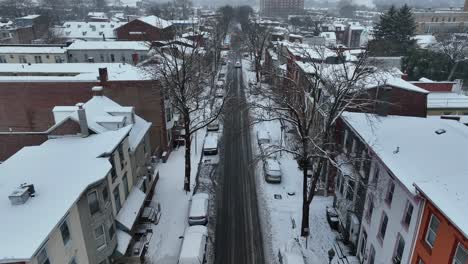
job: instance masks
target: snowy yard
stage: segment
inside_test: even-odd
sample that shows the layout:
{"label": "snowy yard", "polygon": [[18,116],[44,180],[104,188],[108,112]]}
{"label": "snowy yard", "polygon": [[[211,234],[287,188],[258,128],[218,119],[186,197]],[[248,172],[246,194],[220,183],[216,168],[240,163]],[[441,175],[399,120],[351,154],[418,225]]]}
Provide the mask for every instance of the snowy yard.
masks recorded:
{"label": "snowy yard", "polygon": [[[184,148],[182,147],[173,151],[166,163],[160,164],[159,170],[160,174],[160,179],[156,186],[153,202],[161,204],[162,215],[159,224],[154,226],[152,239],[149,245],[147,259],[148,263],[157,264],[173,264],[177,263],[179,253],[182,240],[178,238],[183,235],[185,228],[188,226],[187,219],[189,200],[192,194],[187,193],[183,190],[184,176]],[[191,189],[193,190],[203,145],[205,134],[205,130],[201,130],[196,133],[197,140],[192,140],[192,154]]]}
{"label": "snowy yard", "polygon": [[[266,259],[268,263],[278,263],[278,250],[288,245],[299,242],[308,264],[328,263],[328,251],[335,245],[335,240],[339,234],[331,229],[326,218],[326,206],[332,206],[333,197],[315,196],[312,202],[310,213],[310,235],[307,240],[307,247],[306,240],[300,237],[302,197],[302,173],[299,169],[296,161],[291,154],[283,152],[273,155],[281,163],[282,181],[279,185],[267,183],[264,178],[263,161],[257,157],[255,166],[260,213],[262,218],[262,226],[265,245]],[[257,142],[257,133],[261,131],[268,132],[274,145],[280,145],[280,142],[287,141],[288,134],[283,134],[283,140],[281,140],[281,126],[279,121],[268,121],[254,124],[252,131],[252,146],[256,156],[260,157],[260,147]],[[247,59],[243,61],[244,84],[248,87],[249,80],[255,80],[255,73],[250,70],[250,63]],[[259,103],[261,99],[252,95],[247,95],[247,101]],[[254,120],[257,113],[251,111]]]}

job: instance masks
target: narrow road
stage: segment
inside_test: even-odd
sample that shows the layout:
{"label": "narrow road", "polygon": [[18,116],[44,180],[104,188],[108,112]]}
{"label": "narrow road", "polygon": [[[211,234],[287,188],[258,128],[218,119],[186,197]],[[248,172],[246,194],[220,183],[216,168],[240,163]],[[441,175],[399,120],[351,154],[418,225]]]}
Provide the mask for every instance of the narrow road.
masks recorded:
{"label": "narrow road", "polygon": [[252,162],[252,154],[248,111],[245,107],[246,103],[242,78],[242,69],[234,67],[234,63],[242,58],[238,52],[232,52],[229,59],[232,63],[229,63],[227,81],[229,88],[228,96],[230,97],[225,109],[224,132],[223,138],[224,142],[224,148],[222,156],[223,169],[220,176],[222,186],[218,195],[218,209],[216,229],[215,264],[264,264],[262,237],[258,212],[256,190]]}

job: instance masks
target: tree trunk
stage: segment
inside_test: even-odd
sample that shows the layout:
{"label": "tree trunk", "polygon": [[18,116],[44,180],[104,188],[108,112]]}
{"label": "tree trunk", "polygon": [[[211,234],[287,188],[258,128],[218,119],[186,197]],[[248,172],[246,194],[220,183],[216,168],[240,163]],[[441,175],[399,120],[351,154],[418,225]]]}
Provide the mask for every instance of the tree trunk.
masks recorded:
{"label": "tree trunk", "polygon": [[448,81],[452,81],[453,75],[454,75],[459,63],[457,60],[452,67],[452,68],[449,75],[447,79]]}
{"label": "tree trunk", "polygon": [[302,213],[301,234],[302,237],[307,237],[309,233],[309,213],[308,192],[308,188],[307,164],[307,160],[303,159],[301,164],[303,173],[303,196]]}
{"label": "tree trunk", "polygon": [[184,189],[186,192],[190,192],[191,180],[190,181],[191,175],[191,136],[189,132],[190,132],[190,122],[187,122],[187,119],[184,126],[185,130],[185,174],[184,185]]}

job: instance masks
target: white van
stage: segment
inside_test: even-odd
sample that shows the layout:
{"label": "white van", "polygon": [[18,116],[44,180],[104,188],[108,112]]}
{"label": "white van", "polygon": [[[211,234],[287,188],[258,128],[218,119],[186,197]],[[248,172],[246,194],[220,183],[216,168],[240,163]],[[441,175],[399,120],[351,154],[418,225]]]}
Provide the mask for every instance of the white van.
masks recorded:
{"label": "white van", "polygon": [[185,232],[179,257],[178,264],[203,264],[205,260],[206,254],[206,249],[208,233],[206,226],[197,225],[188,227]]}
{"label": "white van", "polygon": [[208,221],[208,211],[209,195],[206,193],[199,193],[193,195],[191,201],[188,220],[189,225],[206,225]]}
{"label": "white van", "polygon": [[203,154],[206,155],[216,155],[218,152],[218,135],[215,133],[208,133],[205,139],[205,142],[203,148]]}
{"label": "white van", "polygon": [[267,158],[264,162],[264,174],[266,182],[273,183],[281,183],[281,178],[282,176],[280,164],[277,160],[271,158]]}

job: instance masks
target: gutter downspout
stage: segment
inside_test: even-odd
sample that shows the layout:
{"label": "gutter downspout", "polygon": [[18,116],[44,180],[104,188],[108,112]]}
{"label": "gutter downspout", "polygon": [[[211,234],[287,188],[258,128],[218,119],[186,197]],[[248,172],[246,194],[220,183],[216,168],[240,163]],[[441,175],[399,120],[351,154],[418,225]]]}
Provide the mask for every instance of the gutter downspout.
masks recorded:
{"label": "gutter downspout", "polygon": [[421,199],[420,204],[420,205],[417,216],[417,220],[415,228],[417,228],[417,230],[414,235],[412,241],[410,255],[408,261],[408,263],[411,263],[411,261],[414,255],[415,251],[416,241],[419,235],[420,227],[424,210],[425,204],[426,204],[426,200],[423,196],[419,194],[419,190],[418,192],[417,190],[418,194],[416,197],[417,199]]}

